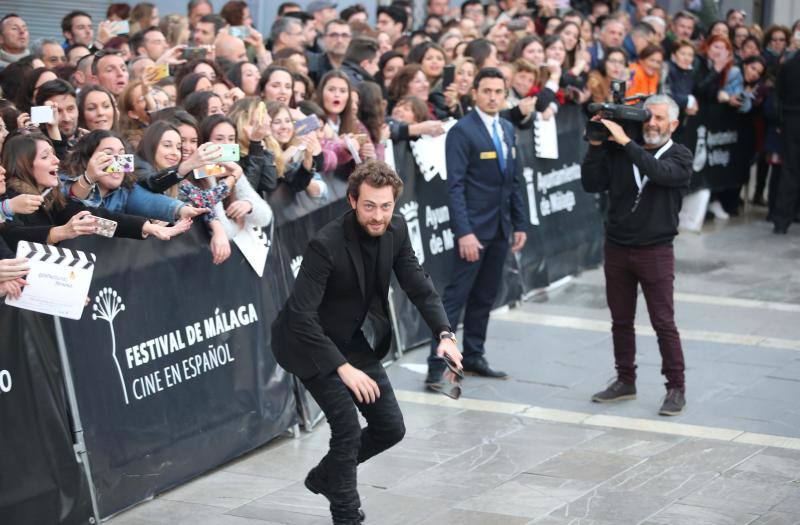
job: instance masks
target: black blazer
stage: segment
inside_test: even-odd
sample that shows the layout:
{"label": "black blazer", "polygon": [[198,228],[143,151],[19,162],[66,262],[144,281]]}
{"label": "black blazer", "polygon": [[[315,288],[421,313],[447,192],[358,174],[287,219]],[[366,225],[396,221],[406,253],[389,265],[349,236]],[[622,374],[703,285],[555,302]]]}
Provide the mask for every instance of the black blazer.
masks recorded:
{"label": "black blazer", "polygon": [[272,325],[272,350],[279,364],[285,369],[303,379],[332,373],[347,361],[340,350],[347,346],[358,329],[362,326],[380,360],[389,350],[392,332],[389,319],[388,292],[390,275],[393,270],[400,285],[418,309],[433,333],[449,329],[449,322],[436,289],[414,254],[405,220],[400,215],[394,215],[389,226],[379,242],[377,283],[381,292],[368,310],[367,320],[362,318],[365,282],[363,263],[357,232],[358,225],[354,211],[350,210],[321,229],[307,247],[293,290],[284,307]]}

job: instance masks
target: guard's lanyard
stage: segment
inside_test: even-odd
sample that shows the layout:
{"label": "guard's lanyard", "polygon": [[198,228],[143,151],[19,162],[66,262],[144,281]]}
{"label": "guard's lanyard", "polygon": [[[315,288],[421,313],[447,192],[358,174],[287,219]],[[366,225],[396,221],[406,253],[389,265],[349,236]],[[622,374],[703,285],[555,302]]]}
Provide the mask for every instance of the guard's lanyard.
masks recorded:
{"label": "guard's lanyard", "polygon": [[[635,201],[631,210],[632,213],[637,209],[645,186],[646,186],[649,180],[646,174],[643,178],[636,164],[633,164],[633,172],[636,185],[637,185],[638,191]],[[658,159],[673,145],[673,141],[670,139],[654,154],[654,158]]]}

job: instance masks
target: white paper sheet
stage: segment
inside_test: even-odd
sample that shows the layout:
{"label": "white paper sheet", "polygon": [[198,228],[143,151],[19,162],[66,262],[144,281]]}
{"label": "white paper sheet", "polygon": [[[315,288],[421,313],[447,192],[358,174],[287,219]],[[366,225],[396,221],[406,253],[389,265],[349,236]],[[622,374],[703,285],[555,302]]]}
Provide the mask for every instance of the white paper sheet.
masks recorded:
{"label": "white paper sheet", "polygon": [[534,136],[534,141],[536,157],[548,159],[558,159],[558,136],[555,116],[547,120],[544,120],[541,113],[537,113],[533,128]]}
{"label": "white paper sheet", "polygon": [[258,276],[262,278],[270,246],[270,240],[262,228],[257,227],[245,224],[245,227],[240,229],[232,239]]}

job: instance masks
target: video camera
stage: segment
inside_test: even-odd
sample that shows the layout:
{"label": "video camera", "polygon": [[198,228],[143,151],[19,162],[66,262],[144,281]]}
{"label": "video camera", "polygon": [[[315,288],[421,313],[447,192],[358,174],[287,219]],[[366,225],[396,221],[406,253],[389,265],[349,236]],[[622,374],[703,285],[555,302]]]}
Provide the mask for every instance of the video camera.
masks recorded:
{"label": "video camera", "polygon": [[[629,137],[638,142],[642,134],[642,123],[648,121],[651,117],[651,112],[641,106],[641,102],[634,105],[624,104],[627,102],[644,99],[645,95],[634,95],[630,97],[624,97],[626,82],[617,80],[611,80],[612,103],[589,103],[588,108],[589,113],[593,115],[598,114],[604,119],[611,120],[621,125]],[[605,141],[610,135],[608,130],[601,122],[589,121],[587,125],[586,136],[588,140],[597,141]]]}

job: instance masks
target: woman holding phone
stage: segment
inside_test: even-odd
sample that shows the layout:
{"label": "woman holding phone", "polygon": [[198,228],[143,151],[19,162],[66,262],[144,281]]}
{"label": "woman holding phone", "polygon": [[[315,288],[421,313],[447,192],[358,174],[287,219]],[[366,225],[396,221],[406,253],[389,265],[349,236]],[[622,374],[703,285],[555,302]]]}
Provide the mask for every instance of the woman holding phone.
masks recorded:
{"label": "woman holding phone", "polygon": [[230,255],[230,244],[221,223],[213,211],[214,206],[228,196],[242,172],[240,167],[234,162],[225,162],[218,165],[222,167],[221,173],[217,176],[220,180],[218,185],[216,180],[208,177],[198,178],[200,174],[220,156],[222,150],[216,145],[206,143],[199,147],[196,146],[199,134],[194,120],[184,115],[180,122],[157,121],[150,125],[144,135],[137,151],[138,155],[156,170],[186,174],[179,179],[177,183],[167,189],[165,193],[197,208],[213,209],[200,218],[208,225],[211,235],[210,247],[214,264],[222,264]]}
{"label": "woman holding phone", "polygon": [[[257,227],[263,227],[269,225],[273,217],[270,207],[259,195],[245,176],[237,178],[229,196],[215,205],[215,212],[229,238],[235,236],[238,231],[246,225]],[[237,130],[233,120],[223,115],[213,115],[202,122],[200,129],[200,141],[205,143],[222,144],[237,144]],[[265,123],[253,122],[253,128],[266,127]],[[251,135],[258,132],[251,131]]]}
{"label": "woman holding phone", "polygon": [[321,144],[314,132],[310,132],[298,137],[295,132],[295,124],[287,106],[277,102],[269,102],[266,107],[270,118],[271,138],[267,145],[273,150],[277,163],[279,182],[284,182],[292,191],[297,192],[305,191],[308,196],[315,199],[325,199],[327,195],[327,186],[318,174],[322,169],[324,161]]}
{"label": "woman holding phone", "polygon": [[276,189],[278,184],[278,169],[273,150],[264,146],[271,140],[270,121],[266,106],[260,98],[254,97],[246,97],[236,102],[233,106],[230,113],[230,120],[234,123],[237,141],[240,149],[240,164],[251,186],[262,195],[270,193]]}
{"label": "woman holding phone", "polygon": [[210,210],[189,206],[177,199],[151,192],[138,184],[133,173],[133,163],[130,164],[130,171],[109,171],[109,168],[121,167],[123,156],[133,158],[132,151],[119,134],[112,131],[102,130],[95,130],[81,139],[65,160],[61,176],[62,184],[61,189],[65,196],[78,199],[87,206],[106,209],[112,212],[137,215],[170,223],[177,222],[183,219],[191,219]]}
{"label": "woman holding phone", "polygon": [[83,235],[97,234],[100,230],[98,217],[116,222],[117,226],[113,236],[126,238],[141,239],[151,235],[163,240],[167,240],[188,230],[192,221],[184,218],[171,227],[153,224],[140,217],[110,212],[102,208],[89,208],[80,201],[66,198],[61,190],[58,173],[59,163],[50,140],[41,133],[19,134],[10,139],[3,149],[2,164],[5,168],[8,185],[7,197],[12,198],[21,194],[44,195],[43,203],[34,213],[20,216],[10,223],[3,223],[2,234],[11,248],[15,248],[18,240],[27,240],[44,244],[54,244]]}

